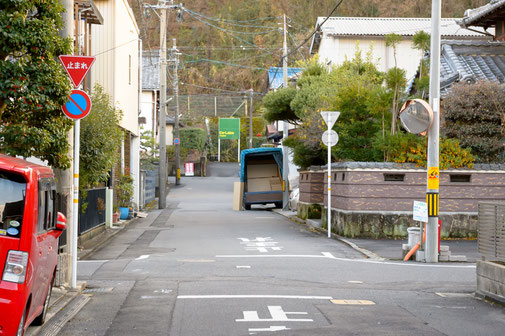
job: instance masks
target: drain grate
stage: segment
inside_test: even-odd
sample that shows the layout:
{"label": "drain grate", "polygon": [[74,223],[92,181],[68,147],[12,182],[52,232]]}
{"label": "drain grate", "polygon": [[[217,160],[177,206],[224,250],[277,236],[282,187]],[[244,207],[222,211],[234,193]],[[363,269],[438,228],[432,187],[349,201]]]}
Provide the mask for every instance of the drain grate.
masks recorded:
{"label": "drain grate", "polygon": [[86,304],[90,299],[90,297],[85,295],[80,295],[73,300],[66,308],[55,315],[52,319],[47,322],[43,328],[38,334],[38,336],[54,336],[58,334],[60,330],[64,327],[66,323],[76,315]]}
{"label": "drain grate", "polygon": [[112,292],[114,288],[115,287],[104,287],[102,288],[88,288],[82,291],[84,292],[81,293],[85,294],[98,293],[103,293]]}

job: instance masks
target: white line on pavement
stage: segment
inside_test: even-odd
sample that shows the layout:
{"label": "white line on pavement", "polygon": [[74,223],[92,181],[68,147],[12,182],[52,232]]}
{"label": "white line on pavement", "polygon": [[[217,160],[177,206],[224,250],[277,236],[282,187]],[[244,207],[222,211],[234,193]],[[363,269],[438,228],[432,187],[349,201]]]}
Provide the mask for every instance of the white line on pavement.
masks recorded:
{"label": "white line on pavement", "polygon": [[217,255],[214,257],[219,258],[328,258],[328,257],[321,255],[282,255],[278,254],[280,255]]}
{"label": "white line on pavement", "polygon": [[285,295],[180,295],[176,298],[181,299],[246,299],[257,298],[292,299],[299,299],[320,300],[332,300],[332,297],[328,296],[307,296]]}
{"label": "white line on pavement", "polygon": [[137,258],[134,260],[141,260],[149,258],[149,255],[142,255]]}
{"label": "white line on pavement", "polygon": [[334,256],[328,252],[322,252],[322,255],[216,255],[216,258],[322,258],[348,262],[356,262],[376,264],[391,265],[401,266],[418,267],[424,267],[447,268],[476,268],[475,264],[467,265],[455,265],[433,264],[407,262],[392,262],[375,260],[363,259],[355,259],[339,258]]}

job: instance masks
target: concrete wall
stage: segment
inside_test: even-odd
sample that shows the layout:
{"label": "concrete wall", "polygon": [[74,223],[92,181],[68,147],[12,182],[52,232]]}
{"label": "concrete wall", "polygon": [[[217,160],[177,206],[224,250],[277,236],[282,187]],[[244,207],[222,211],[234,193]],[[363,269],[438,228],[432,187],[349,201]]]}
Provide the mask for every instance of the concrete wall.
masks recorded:
{"label": "concrete wall", "polygon": [[107,93],[111,96],[113,103],[123,111],[123,117],[120,126],[135,135],[139,135],[138,118],[138,102],[139,96],[138,92],[139,42],[139,30],[132,12],[126,0],[95,0],[94,2],[104,19],[104,25],[92,25],[91,34],[91,55],[96,56],[96,60],[90,72],[92,86],[96,83],[102,85]]}
{"label": "concrete wall", "polygon": [[477,295],[494,300],[499,301],[505,304],[505,267],[504,263],[485,261],[477,261]]}

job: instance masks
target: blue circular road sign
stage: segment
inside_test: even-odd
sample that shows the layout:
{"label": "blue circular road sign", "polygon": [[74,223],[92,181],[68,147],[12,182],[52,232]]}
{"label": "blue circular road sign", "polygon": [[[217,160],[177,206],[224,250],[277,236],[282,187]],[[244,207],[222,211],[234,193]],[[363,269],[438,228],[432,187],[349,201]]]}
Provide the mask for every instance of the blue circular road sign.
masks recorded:
{"label": "blue circular road sign", "polygon": [[180,139],[178,138],[174,138],[174,144],[177,144],[175,145],[180,144]]}
{"label": "blue circular road sign", "polygon": [[81,90],[73,89],[69,97],[69,101],[62,106],[62,109],[66,116],[74,120],[81,119],[88,115],[91,109],[92,104],[89,95],[85,92]]}

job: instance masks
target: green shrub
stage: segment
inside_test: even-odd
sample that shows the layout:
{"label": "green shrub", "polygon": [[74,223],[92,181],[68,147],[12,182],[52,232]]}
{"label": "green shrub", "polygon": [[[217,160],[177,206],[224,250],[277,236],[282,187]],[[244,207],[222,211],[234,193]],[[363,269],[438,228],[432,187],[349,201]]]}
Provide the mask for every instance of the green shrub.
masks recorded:
{"label": "green shrub", "polygon": [[207,139],[207,134],[205,130],[200,128],[181,128],[179,132],[181,143],[180,147],[188,149],[197,149],[202,153]]}

